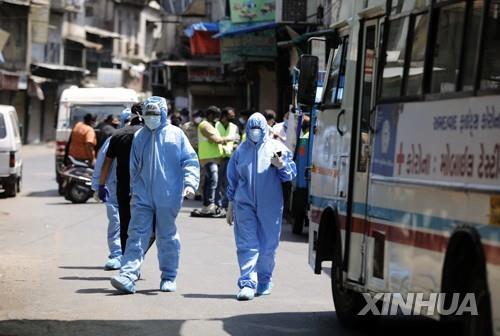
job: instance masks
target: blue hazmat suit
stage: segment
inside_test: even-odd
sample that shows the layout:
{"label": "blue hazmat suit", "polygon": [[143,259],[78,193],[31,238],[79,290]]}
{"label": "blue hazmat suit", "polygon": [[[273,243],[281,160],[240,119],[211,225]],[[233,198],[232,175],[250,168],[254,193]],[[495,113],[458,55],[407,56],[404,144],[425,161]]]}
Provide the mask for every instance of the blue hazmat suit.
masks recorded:
{"label": "blue hazmat suit", "polygon": [[[122,254],[120,236],[120,223],[118,206],[116,188],[117,179],[116,172],[116,163],[114,160],[110,169],[106,183],[109,193],[109,200],[105,203],[108,221],[107,237],[108,247],[110,252],[109,259],[113,259],[121,256]],[[111,137],[108,137],[103,144],[99,151],[96,161],[92,178],[92,190],[97,192],[99,188],[99,183],[102,167],[105,160]],[[120,127],[123,127],[131,116],[131,112],[130,108],[125,108],[120,115]]]}
{"label": "blue hazmat suit", "polygon": [[[246,125],[246,140],[238,147],[229,161],[227,173],[228,182],[227,197],[233,203],[235,224],[234,230],[240,273],[238,284],[240,288],[247,287],[256,288],[258,284],[270,284],[275,264],[275,257],[280,238],[283,208],[282,182],[292,181],[296,175],[296,167],[292,157],[292,153],[280,142],[269,137],[268,125],[263,115],[255,112],[249,119]],[[249,131],[256,126],[262,130],[262,137],[256,144],[249,139]],[[272,155],[281,151],[281,157],[284,162],[284,167],[280,170],[271,164]]]}
{"label": "blue hazmat suit", "polygon": [[168,123],[167,116],[167,106],[164,98],[154,96],[144,101],[144,106],[153,103],[158,104],[161,114],[161,125],[154,130],[144,127],[136,132],[131,149],[130,166],[131,188],[132,197],[131,220],[129,225],[127,245],[122,261],[120,276],[124,276],[135,282],[138,278],[141,266],[152,232],[154,217],[156,220],[156,241],[162,280],[175,281],[179,265],[180,241],[175,221],[182,204],[184,188],[190,186],[194,191],[198,189],[200,171],[198,158],[189,141],[181,129]]}
{"label": "blue hazmat suit", "polygon": [[[109,259],[120,257],[122,254],[120,236],[120,223],[116,189],[117,178],[116,177],[116,162],[113,161],[108,177],[106,181],[106,185],[109,191],[109,200],[105,203],[108,221],[107,237],[108,247],[110,252]],[[99,151],[96,162],[92,179],[92,188],[96,193],[99,189],[99,182],[101,174],[101,170],[104,162],[111,138],[110,136],[103,144]]]}

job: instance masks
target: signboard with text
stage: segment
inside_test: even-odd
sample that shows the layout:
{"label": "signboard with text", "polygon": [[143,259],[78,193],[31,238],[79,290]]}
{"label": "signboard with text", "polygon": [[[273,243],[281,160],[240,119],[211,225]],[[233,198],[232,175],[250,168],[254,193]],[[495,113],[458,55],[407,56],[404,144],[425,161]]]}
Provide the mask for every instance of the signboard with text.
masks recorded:
{"label": "signboard with text", "polygon": [[254,22],[267,21],[271,21],[275,20],[275,0],[230,0],[231,12],[231,21],[234,23]]}
{"label": "signboard with text", "polygon": [[383,105],[377,111],[372,167],[372,174],[385,177],[428,182],[448,183],[486,187],[500,187],[500,102],[495,97],[482,97],[423,103]]}
{"label": "signboard with text", "polygon": [[[268,61],[276,57],[277,53],[276,35],[274,29],[270,29],[261,31],[243,34],[232,37],[226,37],[222,38],[220,47],[221,53],[221,62],[224,64],[229,64],[237,62],[245,62]],[[220,21],[220,31],[223,32],[243,26],[249,26],[244,24],[236,25],[233,24],[229,21]]]}

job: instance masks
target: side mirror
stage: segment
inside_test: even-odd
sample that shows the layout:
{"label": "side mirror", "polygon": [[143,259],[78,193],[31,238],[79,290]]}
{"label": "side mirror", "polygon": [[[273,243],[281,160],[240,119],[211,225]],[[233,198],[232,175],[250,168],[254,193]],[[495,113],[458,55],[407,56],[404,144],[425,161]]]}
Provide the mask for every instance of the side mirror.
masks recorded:
{"label": "side mirror", "polygon": [[318,73],[318,57],[310,55],[302,55],[299,62],[300,71],[298,85],[297,100],[300,105],[309,106],[313,106],[315,102],[317,85]]}

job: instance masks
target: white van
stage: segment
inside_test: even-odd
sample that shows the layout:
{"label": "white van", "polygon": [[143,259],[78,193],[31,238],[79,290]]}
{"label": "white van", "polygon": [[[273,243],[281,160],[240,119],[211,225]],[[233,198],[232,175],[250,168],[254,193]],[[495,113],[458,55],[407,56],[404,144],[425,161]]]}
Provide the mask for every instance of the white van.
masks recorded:
{"label": "white van", "polygon": [[22,145],[20,135],[17,113],[13,106],[4,105],[0,105],[0,195],[5,196],[14,197],[20,190],[22,175],[22,164],[21,149]]}
{"label": "white van", "polygon": [[60,99],[59,106],[56,136],[56,151],[55,155],[56,167],[56,175],[57,181],[60,185],[59,171],[64,167],[64,158],[66,145],[73,127],[77,122],[82,121],[85,114],[92,113],[98,115],[97,124],[111,114],[118,117],[124,108],[131,106],[139,101],[138,95],[134,90],[122,88],[84,88],[72,87],[63,91]]}

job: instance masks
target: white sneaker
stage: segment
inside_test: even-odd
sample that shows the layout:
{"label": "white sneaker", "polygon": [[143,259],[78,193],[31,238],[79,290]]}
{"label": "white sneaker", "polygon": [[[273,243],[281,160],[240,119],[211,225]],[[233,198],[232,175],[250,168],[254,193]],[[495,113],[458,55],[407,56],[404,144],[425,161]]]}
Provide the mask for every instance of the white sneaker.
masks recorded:
{"label": "white sneaker", "polygon": [[248,287],[244,287],[242,288],[241,288],[237,295],[237,300],[240,301],[248,301],[253,299],[255,295],[255,290],[252,288]]}
{"label": "white sneaker", "polygon": [[215,214],[217,209],[217,207],[216,205],[212,203],[207,206],[205,206],[199,211],[203,214]]}
{"label": "white sneaker", "polygon": [[163,292],[175,292],[177,288],[176,286],[176,282],[174,281],[162,280],[160,284],[160,290]]}

